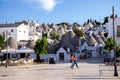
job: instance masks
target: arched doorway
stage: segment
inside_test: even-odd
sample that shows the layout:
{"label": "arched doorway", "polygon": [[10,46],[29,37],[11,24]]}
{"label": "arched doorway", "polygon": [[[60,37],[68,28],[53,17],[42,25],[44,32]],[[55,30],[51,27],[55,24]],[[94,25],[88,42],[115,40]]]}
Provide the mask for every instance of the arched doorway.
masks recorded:
{"label": "arched doorway", "polygon": [[59,61],[64,61],[64,53],[59,53]]}

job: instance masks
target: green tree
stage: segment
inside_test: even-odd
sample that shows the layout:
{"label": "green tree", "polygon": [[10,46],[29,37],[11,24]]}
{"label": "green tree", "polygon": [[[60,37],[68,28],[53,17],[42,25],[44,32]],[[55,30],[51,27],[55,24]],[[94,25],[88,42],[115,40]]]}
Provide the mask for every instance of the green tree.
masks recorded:
{"label": "green tree", "polygon": [[5,49],[5,35],[1,34],[0,35],[0,45],[1,49]]}
{"label": "green tree", "polygon": [[53,31],[51,31],[50,34],[50,38],[56,40],[54,39],[58,40],[60,36],[57,32]]}
{"label": "green tree", "polygon": [[110,39],[109,37],[105,43],[105,47],[104,48],[109,51],[110,51],[115,48],[113,47],[116,46],[117,46],[115,41],[113,45],[113,38],[111,36]]}
{"label": "green tree", "polygon": [[95,20],[95,24],[97,25],[101,25],[101,22]]}
{"label": "green tree", "polygon": [[81,30],[76,28],[73,30],[77,37],[83,37],[84,33],[83,30]]}
{"label": "green tree", "polygon": [[59,25],[57,26],[64,25],[69,26],[71,24],[66,22],[62,22],[56,25]]}
{"label": "green tree", "polygon": [[76,22],[74,22],[73,25],[77,25],[78,27],[81,26],[81,25]]}
{"label": "green tree", "polygon": [[41,38],[43,39],[38,39],[36,42],[34,49],[37,54],[37,59],[36,57],[37,62],[40,62],[40,59],[41,55],[46,54],[47,54],[48,42],[46,38],[46,37]]}
{"label": "green tree", "polygon": [[[105,47],[104,48],[110,52],[111,50],[116,49],[116,57],[120,56],[120,48],[115,40],[113,44],[113,38],[111,36],[110,39],[109,37],[105,43]],[[115,47],[116,47],[116,48],[115,49]]]}
{"label": "green tree", "polygon": [[103,24],[106,24],[108,22],[108,18],[110,17],[105,17],[104,20]]}
{"label": "green tree", "polygon": [[120,47],[116,47],[116,57],[119,57],[120,55]]}

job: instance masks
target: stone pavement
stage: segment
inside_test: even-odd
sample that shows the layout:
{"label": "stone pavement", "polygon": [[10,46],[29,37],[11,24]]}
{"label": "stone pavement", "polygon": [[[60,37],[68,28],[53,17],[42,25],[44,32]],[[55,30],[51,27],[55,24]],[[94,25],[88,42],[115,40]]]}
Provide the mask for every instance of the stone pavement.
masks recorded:
{"label": "stone pavement", "polygon": [[[78,62],[79,68],[78,70],[75,66],[74,69],[70,69],[70,67],[71,63],[67,62],[65,63],[49,64],[45,64],[29,65],[15,66],[11,66],[7,68],[3,67],[0,67],[0,80],[120,80],[120,76],[116,77],[112,76],[114,75],[114,67],[112,66],[105,66],[104,64],[100,63],[96,63],[96,60],[94,60],[91,62],[88,60],[90,59],[82,61],[81,60]],[[120,67],[119,65],[118,70],[119,76],[120,74]]]}

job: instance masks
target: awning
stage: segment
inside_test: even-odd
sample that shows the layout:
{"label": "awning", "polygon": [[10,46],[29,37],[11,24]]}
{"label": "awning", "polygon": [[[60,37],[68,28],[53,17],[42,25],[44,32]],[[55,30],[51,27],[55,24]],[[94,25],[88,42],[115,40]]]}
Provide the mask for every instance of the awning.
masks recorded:
{"label": "awning", "polygon": [[12,53],[10,54],[18,53],[33,53],[36,52],[32,49],[27,49],[21,50],[9,49],[6,50],[6,49],[2,50],[1,49],[1,53]]}

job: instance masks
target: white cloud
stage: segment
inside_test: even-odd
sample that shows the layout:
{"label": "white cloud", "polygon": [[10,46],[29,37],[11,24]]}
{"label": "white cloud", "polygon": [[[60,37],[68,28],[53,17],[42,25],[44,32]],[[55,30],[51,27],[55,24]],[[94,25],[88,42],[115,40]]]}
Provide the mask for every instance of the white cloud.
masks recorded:
{"label": "white cloud", "polygon": [[48,11],[53,9],[56,4],[57,3],[53,0],[36,0],[38,3],[42,5],[42,8]]}
{"label": "white cloud", "polygon": [[42,9],[41,8],[47,11],[52,11],[57,4],[62,2],[62,0],[25,0],[31,4],[33,4],[33,7],[38,9]]}

